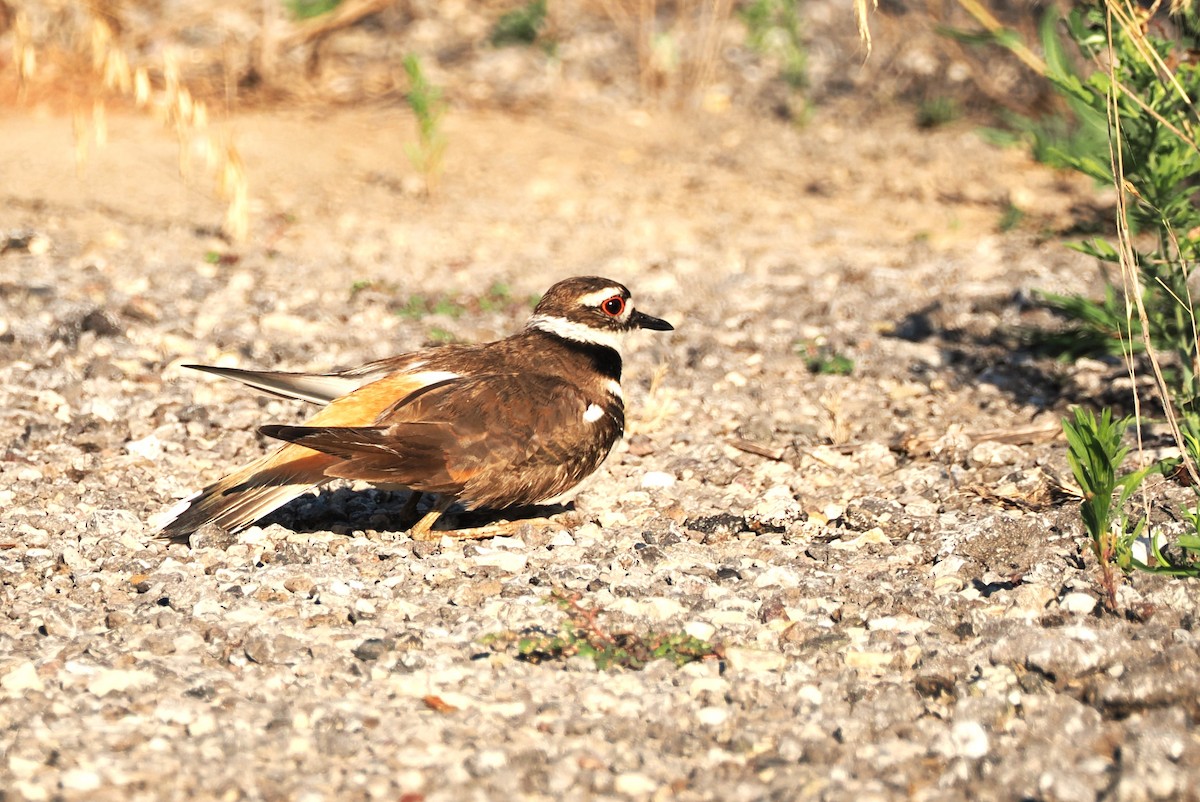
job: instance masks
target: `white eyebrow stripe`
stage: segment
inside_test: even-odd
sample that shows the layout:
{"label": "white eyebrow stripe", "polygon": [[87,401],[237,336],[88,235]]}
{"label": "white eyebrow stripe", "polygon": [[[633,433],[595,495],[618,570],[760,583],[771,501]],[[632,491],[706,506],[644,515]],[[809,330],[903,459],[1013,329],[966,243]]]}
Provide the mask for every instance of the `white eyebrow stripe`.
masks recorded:
{"label": "white eyebrow stripe", "polygon": [[619,381],[610,379],[606,385],[606,389],[614,396],[619,399],[623,399],[623,392]]}
{"label": "white eyebrow stripe", "polygon": [[621,288],[614,286],[583,295],[579,297],[579,303],[585,306],[598,306],[604,301],[614,296],[624,296]]}
{"label": "white eyebrow stripe", "polygon": [[622,341],[621,336],[622,332],[597,329],[587,325],[573,322],[561,317],[548,315],[534,315],[527,323],[527,328],[543,331],[571,341],[606,346],[619,352]]}

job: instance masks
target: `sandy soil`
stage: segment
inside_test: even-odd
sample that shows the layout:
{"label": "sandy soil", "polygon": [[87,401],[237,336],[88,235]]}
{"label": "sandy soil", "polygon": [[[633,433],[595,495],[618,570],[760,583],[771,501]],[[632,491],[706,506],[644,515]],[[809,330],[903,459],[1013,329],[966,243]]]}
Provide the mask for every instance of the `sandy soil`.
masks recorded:
{"label": "sandy soil", "polygon": [[[114,114],[107,144],[75,172],[69,119],[34,108],[0,117],[0,192],[9,249],[0,256],[0,610],[0,784],[5,799],[789,799],[1193,799],[1200,765],[1195,585],[1134,576],[1120,589],[1120,615],[1102,611],[1073,501],[1059,492],[1066,469],[1056,425],[1069,405],[1119,390],[1124,373],[1116,363],[1055,364],[1018,348],[1017,328],[1050,322],[1028,304],[1033,290],[1085,286],[1093,266],[1061,245],[1105,203],[1091,187],[983,143],[967,124],[919,132],[905,116],[827,106],[803,126],[750,115],[601,110],[563,103],[526,114],[458,109],[445,119],[449,145],[438,193],[426,198],[402,147],[414,137],[412,119],[395,107],[247,113],[230,121],[250,177],[253,226],[244,244],[217,237],[223,211],[203,179],[179,180],[177,144],[147,117]],[[441,338],[493,339],[521,326],[531,296],[563,276],[591,273],[627,282],[643,307],[674,322],[675,334],[637,339],[625,364],[631,434],[568,515],[491,542],[415,544],[394,523],[403,498],[347,484],[298,501],[231,541],[167,546],[149,536],[148,516],[267,448],[255,426],[301,419],[306,409],[179,369],[187,361],[312,371],[365,362]],[[520,661],[507,635],[560,626],[554,591],[580,594],[614,632],[687,631],[723,646],[719,660],[601,672],[584,659]],[[850,376],[814,374],[805,357],[821,348],[853,360]],[[413,295],[456,300],[461,314],[398,315]],[[1025,213],[1015,230],[1000,231],[1010,205]]]}

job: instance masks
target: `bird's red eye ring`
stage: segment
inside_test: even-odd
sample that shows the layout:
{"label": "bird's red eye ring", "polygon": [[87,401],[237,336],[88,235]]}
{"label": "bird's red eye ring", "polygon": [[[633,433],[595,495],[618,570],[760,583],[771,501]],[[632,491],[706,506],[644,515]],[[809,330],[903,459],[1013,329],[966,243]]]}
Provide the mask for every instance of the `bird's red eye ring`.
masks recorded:
{"label": "bird's red eye ring", "polygon": [[625,300],[620,296],[613,296],[602,303],[601,308],[606,314],[612,317],[617,317],[622,314],[625,308]]}

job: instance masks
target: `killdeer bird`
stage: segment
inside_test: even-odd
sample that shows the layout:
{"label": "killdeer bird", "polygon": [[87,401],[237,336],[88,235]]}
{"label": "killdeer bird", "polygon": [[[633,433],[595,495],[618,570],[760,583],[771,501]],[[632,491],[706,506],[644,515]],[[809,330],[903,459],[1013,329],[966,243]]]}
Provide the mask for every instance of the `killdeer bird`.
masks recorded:
{"label": "killdeer bird", "polygon": [[622,335],[633,329],[672,330],[672,324],[637,310],[626,287],[603,277],[575,277],[558,282],[547,291],[521,332],[495,342],[474,345],[456,344],[424,349],[334,373],[314,374],[254,371],[196,365],[186,366],[241,382],[266,393],[326,405],[302,425],[266,425],[258,431],[286,444],[197,492],[163,514],[160,536],[180,541],[208,522],[230,531],[241,530],[309,489],[336,478],[363,480],[411,489],[410,509],[426,492],[438,498],[431,510],[409,532],[416,539],[432,539],[431,528],[440,515],[456,501],[471,509],[531,505],[559,500],[599,467],[624,433],[624,407],[620,383]]}

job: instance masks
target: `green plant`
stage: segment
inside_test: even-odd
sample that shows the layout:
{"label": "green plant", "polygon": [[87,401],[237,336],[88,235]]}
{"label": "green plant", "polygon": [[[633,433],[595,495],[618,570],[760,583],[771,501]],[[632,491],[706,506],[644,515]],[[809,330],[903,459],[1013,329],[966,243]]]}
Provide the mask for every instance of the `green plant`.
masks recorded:
{"label": "green plant", "polygon": [[360,293],[376,286],[376,281],[369,279],[359,279],[352,282],[350,290],[350,297],[354,298]]}
{"label": "green plant", "polygon": [[[1074,356],[1098,352],[1126,357],[1132,374],[1147,364],[1157,384],[1165,418],[1181,450],[1181,457],[1125,473],[1119,472],[1129,450],[1120,444],[1130,419],[1114,421],[1106,409],[1099,419],[1077,410],[1074,421],[1063,421],[1068,440],[1068,460],[1084,493],[1081,514],[1102,570],[1102,583],[1111,607],[1115,596],[1114,566],[1180,576],[1200,576],[1200,377],[1200,340],[1190,285],[1200,252],[1200,211],[1197,207],[1196,175],[1200,175],[1200,143],[1197,138],[1198,113],[1191,99],[1200,96],[1200,65],[1186,56],[1187,42],[1165,38],[1138,7],[1112,1],[1076,6],[1063,21],[1063,29],[1092,69],[1086,75],[1073,68],[1049,19],[1042,24],[1043,62],[996,25],[978,5],[961,0],[1005,46],[1048,79],[1087,133],[1066,145],[1034,141],[1035,155],[1113,186],[1117,190],[1116,242],[1097,239],[1073,246],[1106,266],[1104,299],[1097,301],[1080,294],[1042,296],[1044,304],[1072,320],[1072,328],[1058,336],[1065,353]],[[1169,473],[1193,488],[1194,503],[1180,512],[1192,531],[1167,543],[1160,531],[1144,536],[1145,552],[1132,548],[1146,528],[1144,515],[1131,521],[1125,509],[1132,494],[1150,472]],[[1194,29],[1198,16],[1191,3],[1178,5],[1182,30]]]}
{"label": "green plant", "polygon": [[935,96],[924,101],[920,105],[917,112],[916,121],[918,127],[926,129],[935,128],[949,123],[960,117],[962,113],[960,105],[954,98],[943,96]]}
{"label": "green plant", "polygon": [[[1092,104],[1071,96],[1061,96],[1065,109],[1032,116],[1009,110],[1001,110],[998,115],[1004,124],[1003,128],[983,128],[980,133],[988,140],[1001,146],[1027,145],[1037,161],[1059,168],[1073,168],[1075,162],[1082,159],[1106,161],[1108,152],[1108,132],[1106,115]],[[1038,27],[1038,37],[1044,60],[1037,59],[1021,40],[1017,32],[1003,28],[992,18],[986,17],[982,20],[988,28],[982,32],[968,32],[945,27],[938,28],[942,34],[970,44],[996,44],[1010,49],[1035,70],[1053,80],[1053,76],[1071,76],[1080,78],[1066,47],[1070,39],[1060,27],[1061,17],[1057,7],[1050,5],[1044,12]],[[968,10],[982,11],[973,7]]]}
{"label": "green plant", "polygon": [[418,131],[418,143],[406,145],[406,151],[411,162],[424,178],[427,193],[431,195],[436,186],[446,145],[446,140],[441,127],[445,106],[441,91],[430,83],[425,75],[419,59],[415,54],[408,54],[402,62],[409,81],[409,89],[406,100],[417,121]]}
{"label": "green plant", "polygon": [[803,89],[807,84],[807,50],[802,33],[797,0],[754,0],[738,11],[748,31],[747,43],[754,50],[780,61],[780,75],[792,89]]}
{"label": "green plant", "polygon": [[479,300],[479,305],[482,311],[489,312],[503,309],[512,303],[511,291],[507,284],[500,282],[495,282],[490,286],[488,290]]}
{"label": "green plant", "polygon": [[[1196,316],[1188,282],[1200,253],[1200,211],[1194,203],[1195,176],[1200,173],[1200,152],[1192,128],[1196,115],[1189,98],[1200,94],[1200,69],[1184,61],[1168,79],[1159,66],[1172,60],[1173,43],[1118,26],[1112,29],[1113,54],[1108,52],[1111,18],[1100,8],[1072,10],[1065,28],[1087,58],[1111,65],[1083,77],[1073,70],[1060,48],[1047,48],[1046,75],[1078,117],[1090,120],[1088,128],[1100,126],[1113,113],[1112,159],[1109,155],[1107,134],[1102,152],[1093,145],[1079,151],[1051,148],[1051,163],[1071,168],[1100,181],[1116,185],[1129,201],[1122,204],[1122,224],[1129,230],[1152,233],[1153,246],[1145,251],[1096,239],[1073,247],[1119,269],[1126,259],[1137,276],[1139,315],[1132,319],[1122,286],[1108,275],[1105,299],[1097,303],[1081,295],[1043,295],[1048,306],[1081,323],[1079,330],[1106,354],[1146,350],[1136,338],[1144,332],[1152,347],[1171,360],[1163,374],[1170,387],[1170,395],[1185,415],[1198,415]],[[1114,173],[1114,163],[1120,167],[1120,181]],[[1044,33],[1043,42],[1058,41]]]}
{"label": "green plant", "polygon": [[546,0],[532,0],[526,5],[506,13],[500,17],[492,29],[490,39],[492,46],[530,45],[536,42],[546,20],[547,8]]}
{"label": "green plant", "polygon": [[848,357],[837,353],[826,343],[821,340],[802,340],[795,343],[794,348],[798,354],[804,357],[806,366],[810,372],[823,375],[849,375],[853,372],[854,362]]}
{"label": "green plant", "polygon": [[1133,567],[1146,567],[1133,557],[1132,545],[1141,535],[1147,522],[1144,515],[1132,522],[1125,510],[1130,498],[1149,474],[1161,470],[1161,464],[1153,463],[1134,471],[1119,473],[1130,451],[1122,442],[1132,417],[1113,420],[1111,410],[1105,408],[1098,419],[1091,411],[1076,407],[1073,421],[1064,417],[1062,424],[1068,443],[1067,461],[1083,493],[1081,515],[1101,571],[1101,586],[1106,595],[1110,608],[1115,607],[1116,584],[1114,566],[1127,570]]}
{"label": "green plant", "polygon": [[284,4],[294,19],[302,20],[319,16],[331,11],[340,5],[341,0],[284,0]]}
{"label": "green plant", "polygon": [[466,310],[466,306],[449,296],[441,295],[431,297],[420,294],[412,294],[402,306],[396,308],[392,311],[398,316],[418,320],[430,314],[445,315],[454,319],[459,318]]}
{"label": "green plant", "polygon": [[1041,305],[1057,313],[1069,321],[1068,325],[1060,331],[1035,330],[1027,333],[1027,343],[1067,361],[1094,355],[1125,356],[1144,351],[1139,320],[1129,318],[1123,298],[1118,295],[1118,289],[1110,283],[1105,286],[1104,300],[1096,301],[1077,294],[1067,295],[1038,291],[1034,294]]}
{"label": "green plant", "polygon": [[1006,233],[1018,227],[1025,217],[1025,212],[1017,206],[1009,202],[1003,210],[998,225],[999,231]]}
{"label": "green plant", "polygon": [[465,310],[464,306],[455,300],[444,296],[438,298],[432,303],[431,310],[432,314],[438,314],[447,316],[456,319],[462,315]]}
{"label": "green plant", "polygon": [[720,646],[682,632],[664,633],[610,633],[600,622],[601,609],[583,607],[579,602],[579,597],[555,591],[550,598],[565,613],[556,635],[534,629],[516,636],[504,633],[485,636],[484,643],[494,648],[514,640],[518,659],[537,664],[579,656],[592,660],[599,669],[606,670],[618,667],[637,670],[654,660],[667,660],[678,666],[722,654]]}
{"label": "green plant", "polygon": [[392,310],[394,314],[400,317],[418,320],[426,316],[430,311],[430,307],[428,299],[422,295],[411,295],[403,305]]}

